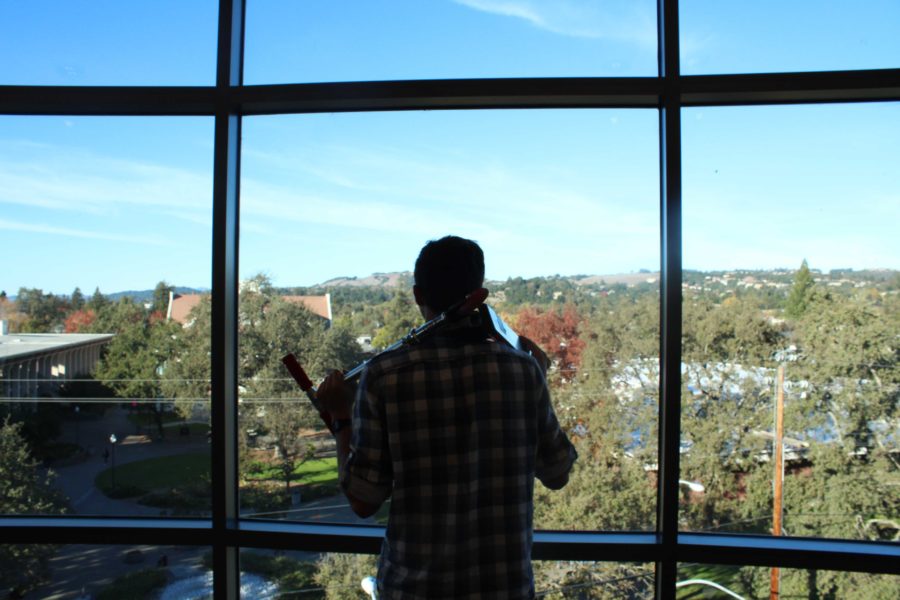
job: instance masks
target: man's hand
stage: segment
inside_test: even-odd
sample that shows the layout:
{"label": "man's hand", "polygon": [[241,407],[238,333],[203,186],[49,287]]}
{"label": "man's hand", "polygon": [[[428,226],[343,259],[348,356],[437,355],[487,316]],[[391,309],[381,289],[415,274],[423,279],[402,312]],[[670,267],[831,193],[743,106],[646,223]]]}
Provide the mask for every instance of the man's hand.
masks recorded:
{"label": "man's hand", "polygon": [[334,371],[330,373],[318,388],[317,397],[323,409],[331,416],[332,420],[351,418],[352,406],[354,395],[354,386],[345,381],[342,371]]}
{"label": "man's hand", "polygon": [[534,342],[528,338],[520,335],[519,340],[520,344],[525,351],[530,353],[536,359],[545,376],[550,365],[550,360],[544,351]]}

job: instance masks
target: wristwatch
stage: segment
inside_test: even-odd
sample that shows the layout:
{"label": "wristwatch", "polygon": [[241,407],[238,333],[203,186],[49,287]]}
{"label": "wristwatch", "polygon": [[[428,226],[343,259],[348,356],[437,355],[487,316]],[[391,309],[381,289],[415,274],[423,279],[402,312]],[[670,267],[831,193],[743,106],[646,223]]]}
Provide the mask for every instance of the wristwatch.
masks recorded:
{"label": "wristwatch", "polygon": [[352,419],[348,418],[342,419],[335,419],[331,421],[331,433],[336,434],[341,430],[352,426]]}

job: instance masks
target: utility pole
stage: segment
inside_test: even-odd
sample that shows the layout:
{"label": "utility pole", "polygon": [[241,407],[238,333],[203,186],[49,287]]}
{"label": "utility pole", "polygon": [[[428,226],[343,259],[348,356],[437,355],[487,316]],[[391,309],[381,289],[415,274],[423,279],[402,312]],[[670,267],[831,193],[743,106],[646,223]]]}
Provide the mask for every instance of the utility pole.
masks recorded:
{"label": "utility pole", "polygon": [[[779,365],[777,372],[777,382],[775,408],[775,433],[773,442],[774,468],[774,492],[773,515],[773,536],[780,536],[782,532],[782,525],[783,507],[782,503],[783,491],[784,461],[783,451],[784,399],[784,365]],[[770,600],[780,600],[780,571],[779,567],[773,567],[771,573]]]}

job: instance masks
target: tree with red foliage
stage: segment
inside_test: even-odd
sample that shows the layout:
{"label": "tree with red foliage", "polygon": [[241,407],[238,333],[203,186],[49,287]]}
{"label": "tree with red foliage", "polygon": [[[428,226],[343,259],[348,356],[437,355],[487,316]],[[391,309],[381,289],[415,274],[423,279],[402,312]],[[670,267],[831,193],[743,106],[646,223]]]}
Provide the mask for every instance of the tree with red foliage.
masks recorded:
{"label": "tree with red foliage", "polygon": [[96,321],[96,312],[92,309],[82,309],[76,310],[70,313],[64,322],[64,329],[65,333],[77,333],[89,330],[90,326]]}
{"label": "tree with red foliage", "polygon": [[537,343],[549,356],[553,366],[560,370],[564,379],[572,379],[581,362],[581,356],[585,343],[579,336],[579,330],[584,319],[573,304],[568,304],[560,311],[550,309],[543,312],[532,307],[523,307],[514,318],[516,331]]}

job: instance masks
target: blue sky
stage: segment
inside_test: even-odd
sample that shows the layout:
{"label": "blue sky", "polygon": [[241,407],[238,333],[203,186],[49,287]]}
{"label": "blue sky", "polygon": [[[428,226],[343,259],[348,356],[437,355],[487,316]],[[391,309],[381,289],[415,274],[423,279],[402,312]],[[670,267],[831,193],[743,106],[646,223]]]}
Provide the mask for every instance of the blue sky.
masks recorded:
{"label": "blue sky", "polygon": [[[448,111],[255,117],[244,120],[242,202],[241,275],[265,272],[279,285],[309,285],[334,277],[409,269],[423,242],[450,232],[479,240],[486,249],[488,277],[617,273],[658,267],[657,113],[651,110],[531,110],[527,111]],[[0,251],[4,257],[0,288],[12,294],[22,285],[62,293],[151,288],[159,280],[186,286],[209,287],[213,123],[211,118],[0,117]],[[699,269],[795,267],[806,257],[813,268],[900,268],[900,168],[900,105],[883,103],[819,106],[692,108],[684,112],[684,265]],[[272,2],[250,0],[247,15],[246,83],[465,77],[654,75],[656,62],[654,1],[449,0]],[[214,79],[216,2],[0,1],[0,84],[97,85],[211,85]],[[685,2],[682,7],[682,71],[708,73],[900,67],[900,1],[820,2]]]}

